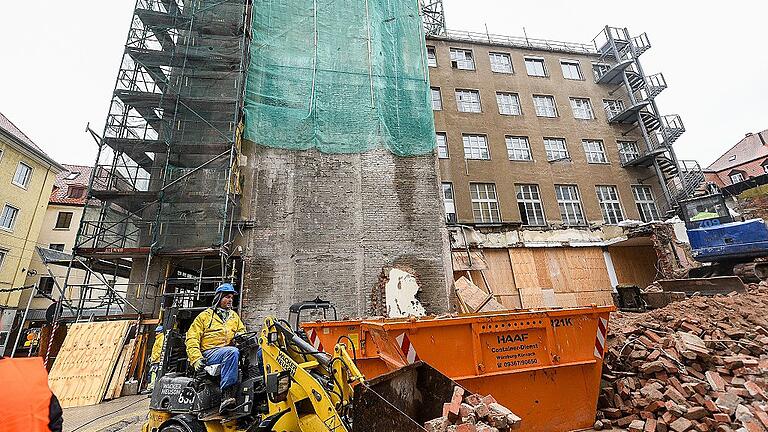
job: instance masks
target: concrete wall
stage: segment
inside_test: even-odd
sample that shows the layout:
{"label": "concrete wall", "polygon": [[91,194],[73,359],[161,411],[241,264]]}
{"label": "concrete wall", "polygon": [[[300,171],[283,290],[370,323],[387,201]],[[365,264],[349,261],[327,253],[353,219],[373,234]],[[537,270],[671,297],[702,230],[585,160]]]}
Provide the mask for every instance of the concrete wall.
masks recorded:
{"label": "concrete wall", "polygon": [[376,150],[361,154],[323,154],[317,151],[294,151],[267,148],[246,142],[244,153],[248,160],[242,204],[244,213],[254,226],[246,234],[243,314],[248,324],[253,326],[269,313],[285,318],[290,304],[319,297],[334,302],[341,316],[364,316],[374,307],[372,303],[382,270],[394,266],[413,270],[422,286],[419,298],[429,313],[444,312],[448,306],[447,282],[450,278],[450,259],[434,155],[400,158],[385,150]]}
{"label": "concrete wall", "polygon": [[[625,219],[639,219],[631,188],[633,184],[651,185],[659,208],[663,207],[664,197],[659,181],[652,168],[622,168],[619,157],[617,140],[636,141],[641,152],[645,146],[638,130],[629,131],[629,127],[608,125],[602,99],[619,99],[628,100],[623,88],[610,95],[615,86],[594,84],[592,66],[595,56],[566,53],[556,53],[482,44],[428,39],[427,44],[436,48],[438,67],[430,67],[430,84],[441,89],[443,110],[434,112],[436,131],[446,133],[451,157],[440,160],[442,182],[453,182],[458,221],[462,223],[474,223],[469,190],[469,182],[496,183],[502,222],[517,223],[521,220],[516,200],[515,183],[538,184],[548,225],[556,226],[562,223],[554,188],[554,184],[574,184],[578,186],[586,219],[591,223],[602,224],[603,220],[595,190],[595,185],[614,185],[618,187]],[[483,134],[487,136],[491,160],[464,160],[462,134]],[[508,159],[505,136],[526,136],[529,141],[534,161],[512,161]],[[455,94],[456,89],[479,90],[482,113],[458,112]],[[544,137],[565,138],[571,160],[548,162],[543,141]],[[518,93],[523,115],[500,115],[496,99],[496,91]],[[598,139],[603,141],[609,164],[587,163],[581,139]],[[475,61],[475,71],[454,69],[450,63],[450,48],[472,49]],[[533,94],[554,96],[559,116],[552,118],[536,117]],[[514,74],[492,73],[488,52],[511,54]],[[570,104],[570,97],[590,98],[595,118],[591,120],[575,119]],[[527,76],[524,59],[527,55],[544,58],[548,77]],[[560,59],[579,62],[583,80],[564,79]]]}

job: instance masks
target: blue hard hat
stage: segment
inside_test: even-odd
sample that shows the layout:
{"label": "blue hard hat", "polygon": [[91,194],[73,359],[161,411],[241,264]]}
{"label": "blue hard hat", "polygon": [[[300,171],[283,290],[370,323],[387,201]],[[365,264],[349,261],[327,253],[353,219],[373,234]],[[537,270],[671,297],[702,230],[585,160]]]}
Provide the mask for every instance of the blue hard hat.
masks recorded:
{"label": "blue hard hat", "polygon": [[237,294],[237,291],[236,291],[231,283],[223,283],[215,290],[216,294],[222,293],[226,293]]}
{"label": "blue hard hat", "polygon": [[159,325],[155,328],[155,332],[162,332],[164,329],[165,328],[161,325]]}

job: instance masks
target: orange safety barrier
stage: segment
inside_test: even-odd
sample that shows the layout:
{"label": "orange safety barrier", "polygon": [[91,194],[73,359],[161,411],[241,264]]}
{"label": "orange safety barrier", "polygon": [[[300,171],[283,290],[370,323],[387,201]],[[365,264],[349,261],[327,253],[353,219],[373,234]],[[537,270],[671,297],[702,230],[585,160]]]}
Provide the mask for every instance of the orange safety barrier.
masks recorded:
{"label": "orange safety barrier", "polygon": [[522,426],[525,431],[561,432],[592,427],[595,417],[609,313],[616,309],[612,306],[600,307],[593,306],[567,309],[508,311],[446,317],[311,322],[302,325],[310,340],[317,349],[329,352],[340,338],[348,337],[354,343],[358,367],[370,379],[418,360],[424,361],[473,392],[492,395],[523,419]]}

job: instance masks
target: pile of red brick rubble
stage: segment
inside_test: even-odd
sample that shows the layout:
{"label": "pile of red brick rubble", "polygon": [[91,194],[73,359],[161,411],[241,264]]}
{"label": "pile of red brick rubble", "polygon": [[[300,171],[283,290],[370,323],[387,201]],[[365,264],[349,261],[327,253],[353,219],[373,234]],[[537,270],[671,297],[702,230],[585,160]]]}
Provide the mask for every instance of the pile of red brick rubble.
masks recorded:
{"label": "pile of red brick rubble", "polygon": [[444,404],[442,417],[426,422],[425,429],[429,432],[505,432],[517,429],[521,426],[521,419],[505,407],[501,405],[491,396],[481,396],[476,394],[466,393],[462,387],[455,387],[451,401]]}
{"label": "pile of red brick rubble", "polygon": [[651,312],[639,314],[615,313],[610,325],[596,429],[616,427],[636,432],[728,432],[735,431],[758,432],[768,431],[768,325],[768,289],[762,286],[745,293],[711,297],[694,297]]}

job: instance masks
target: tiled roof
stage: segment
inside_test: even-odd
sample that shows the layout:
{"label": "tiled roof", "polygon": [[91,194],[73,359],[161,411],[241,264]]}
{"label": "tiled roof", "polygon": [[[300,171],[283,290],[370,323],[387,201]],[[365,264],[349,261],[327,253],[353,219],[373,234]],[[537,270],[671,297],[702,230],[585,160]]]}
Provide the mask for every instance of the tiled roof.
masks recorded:
{"label": "tiled roof", "polygon": [[718,172],[730,169],[763,157],[768,157],[768,129],[764,131],[747,135],[739,142],[726,152],[707,168],[708,171]]}
{"label": "tiled roof", "polygon": [[61,168],[61,166],[48,155],[2,113],[0,113],[0,129],[28,147],[33,152],[47,161],[57,168]]}
{"label": "tiled roof", "polygon": [[[86,205],[86,197],[88,185],[93,167],[64,164],[66,171],[59,173],[56,177],[53,190],[50,197],[49,202],[53,204]],[[77,187],[79,186],[85,188],[84,194],[77,198],[70,197],[70,187]]]}

